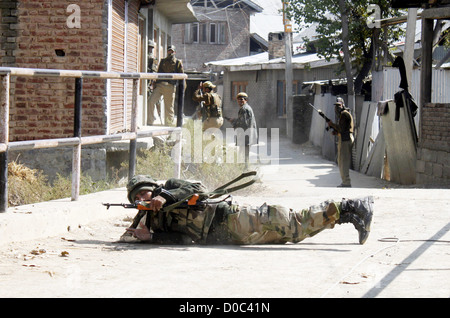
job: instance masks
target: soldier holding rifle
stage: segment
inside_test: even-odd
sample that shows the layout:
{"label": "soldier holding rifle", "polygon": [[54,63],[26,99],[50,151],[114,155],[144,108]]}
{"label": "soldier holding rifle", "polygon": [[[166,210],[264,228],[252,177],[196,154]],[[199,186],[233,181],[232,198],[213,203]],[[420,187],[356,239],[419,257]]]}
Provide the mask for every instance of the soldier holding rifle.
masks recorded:
{"label": "soldier holding rifle", "polygon": [[[326,229],[333,229],[335,224],[352,223],[358,231],[360,244],[364,244],[369,235],[373,212],[373,197],[351,200],[347,199],[337,202],[330,200],[302,209],[293,210],[277,205],[269,205],[265,203],[258,207],[237,204],[227,197],[220,199],[224,195],[251,184],[257,180],[256,172],[252,171],[244,174],[211,192],[207,192],[205,187],[200,183],[173,178],[160,185],[148,175],[137,175],[130,180],[127,186],[128,200],[136,205],[139,210],[131,225],[121,237],[122,242],[144,242],[162,244],[190,244],[194,243],[207,244],[283,244],[287,242],[297,243]],[[234,183],[255,175],[250,181],[229,187]],[[103,203],[107,206],[118,205],[126,207],[122,204]]]}
{"label": "soldier holding rifle", "polygon": [[352,149],[354,141],[353,131],[354,127],[353,118],[349,111],[349,109],[345,107],[344,100],[340,97],[338,97],[334,105],[336,114],[338,119],[337,123],[335,123],[325,116],[323,111],[316,109],[313,105],[309,104],[324,118],[328,125],[327,129],[332,127],[332,134],[338,136],[338,165],[342,181],[342,183],[337,187],[351,187],[351,181],[349,172],[352,158]]}

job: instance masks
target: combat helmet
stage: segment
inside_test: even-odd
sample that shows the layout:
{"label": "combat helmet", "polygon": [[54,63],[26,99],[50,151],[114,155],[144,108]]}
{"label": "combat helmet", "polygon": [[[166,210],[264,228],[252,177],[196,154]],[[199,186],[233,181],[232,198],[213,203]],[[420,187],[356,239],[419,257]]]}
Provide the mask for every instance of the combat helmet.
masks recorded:
{"label": "combat helmet", "polygon": [[345,102],[344,104],[344,99],[341,97],[337,97],[336,100],[337,103],[342,103],[344,106]]}
{"label": "combat helmet", "polygon": [[147,190],[152,191],[157,187],[159,186],[156,181],[151,176],[147,175],[136,175],[128,182],[127,186],[128,200],[132,203],[134,203],[134,199],[138,192],[142,190]]}
{"label": "combat helmet", "polygon": [[207,88],[214,89],[216,87],[211,81],[207,81],[203,83],[203,88]]}

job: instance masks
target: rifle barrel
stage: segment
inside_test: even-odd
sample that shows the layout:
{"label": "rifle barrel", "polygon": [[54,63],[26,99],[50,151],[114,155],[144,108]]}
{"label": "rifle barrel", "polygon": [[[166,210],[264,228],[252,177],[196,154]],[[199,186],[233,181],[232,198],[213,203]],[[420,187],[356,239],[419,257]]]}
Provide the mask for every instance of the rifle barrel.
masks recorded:
{"label": "rifle barrel", "polygon": [[308,103],[311,107],[319,113],[321,112],[315,107],[315,106],[310,103]]}

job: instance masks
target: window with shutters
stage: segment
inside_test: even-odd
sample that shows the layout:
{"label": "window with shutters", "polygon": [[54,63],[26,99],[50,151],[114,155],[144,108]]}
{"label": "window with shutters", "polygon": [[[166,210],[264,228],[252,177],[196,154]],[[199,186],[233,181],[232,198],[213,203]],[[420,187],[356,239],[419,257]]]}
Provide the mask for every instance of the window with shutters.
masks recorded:
{"label": "window with shutters", "polygon": [[212,44],[226,44],[226,22],[202,22],[200,23],[190,23],[184,25],[183,43],[186,44],[202,43],[203,44],[207,43]]}
{"label": "window with shutters", "polygon": [[[283,80],[278,80],[277,83],[277,113],[278,117],[285,118],[286,116],[286,90],[285,81]],[[295,80],[293,81],[292,82],[292,91],[293,95],[300,94],[301,92],[301,84],[299,81]]]}
{"label": "window with shutters", "polygon": [[[124,72],[125,66],[124,60],[125,50],[125,1],[113,0],[112,21],[111,65],[111,71],[116,72]],[[123,129],[123,108],[124,102],[123,98],[124,94],[124,80],[113,79],[110,81],[111,89],[110,114],[110,131],[113,132]]]}
{"label": "window with shutters", "polygon": [[198,43],[199,41],[199,23],[193,23],[192,26],[192,43]]}
{"label": "window with shutters", "polygon": [[198,43],[199,41],[199,32],[200,28],[199,27],[199,23],[190,23],[184,25],[184,30],[183,43],[186,44]]}
{"label": "window with shutters", "polygon": [[184,30],[183,43],[185,44],[187,44],[191,43],[191,25],[190,23],[188,24],[184,24]]}
{"label": "window with shutters", "polygon": [[218,44],[226,44],[226,26],[225,22],[222,22],[217,24],[217,36]]}
{"label": "window with shutters", "polygon": [[[111,71],[116,72],[138,72],[139,68],[139,18],[138,14],[139,8],[139,0],[131,0],[127,1],[119,0],[112,0],[111,49]],[[130,128],[131,122],[132,81],[111,79],[111,88],[110,115],[110,130],[112,133]]]}
{"label": "window with shutters", "polygon": [[200,23],[199,29],[200,43],[207,43],[208,39],[207,34],[207,24],[205,23]]}
{"label": "window with shutters", "polygon": [[231,100],[236,100],[236,97],[238,93],[243,92],[247,92],[248,81],[232,81],[231,84]]}
{"label": "window with shutters", "polygon": [[210,33],[210,37],[209,41],[211,44],[215,44],[216,42],[217,37],[216,28],[216,23],[210,23],[210,29],[209,27]]}

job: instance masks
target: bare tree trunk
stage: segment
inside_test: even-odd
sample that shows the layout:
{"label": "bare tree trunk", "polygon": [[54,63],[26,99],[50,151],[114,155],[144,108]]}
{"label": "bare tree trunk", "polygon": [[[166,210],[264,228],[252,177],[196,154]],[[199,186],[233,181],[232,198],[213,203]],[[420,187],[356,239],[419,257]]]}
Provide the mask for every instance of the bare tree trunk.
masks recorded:
{"label": "bare tree trunk", "polygon": [[349,44],[349,34],[348,19],[347,8],[345,0],[339,0],[339,5],[341,13],[342,27],[342,37],[344,58],[347,81],[348,107],[353,111],[355,111],[355,107],[354,84],[350,57]]}

